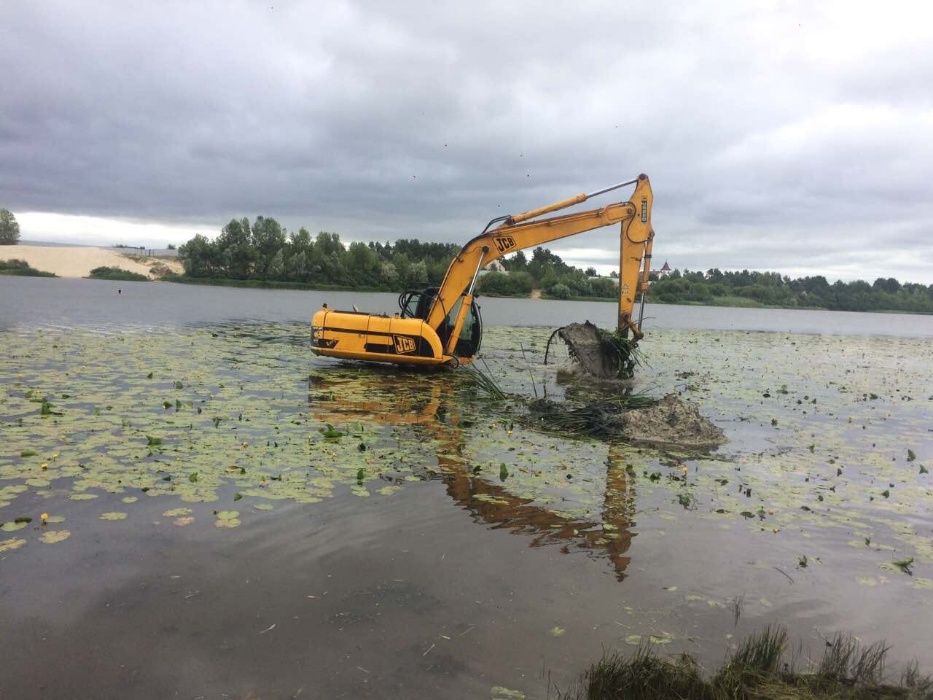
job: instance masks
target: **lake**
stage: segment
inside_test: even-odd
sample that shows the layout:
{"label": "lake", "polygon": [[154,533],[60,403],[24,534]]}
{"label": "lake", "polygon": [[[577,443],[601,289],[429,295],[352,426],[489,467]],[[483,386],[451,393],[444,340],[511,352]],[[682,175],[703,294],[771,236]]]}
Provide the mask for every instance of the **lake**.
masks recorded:
{"label": "lake", "polygon": [[[378,293],[248,289],[163,283],[92,281],[88,280],[0,277],[0,328],[35,324],[72,326],[131,325],[157,326],[208,323],[233,320],[265,322],[307,322],[323,302],[336,309],[358,308],[375,313],[393,313],[398,310],[396,294]],[[645,316],[645,329],[749,330],[842,335],[890,335],[908,337],[933,337],[933,315],[882,314],[811,310],[757,309],[647,304]],[[614,327],[616,316],[615,302],[550,301],[485,297],[480,300],[485,324],[496,326],[559,326],[586,318],[603,327]]]}
{"label": "lake", "polygon": [[[307,321],[320,304],[392,312],[395,295],[234,289],[181,284],[0,278],[0,613],[7,643],[0,665],[0,697],[542,697],[566,686],[607,648],[628,652],[647,642],[670,654],[686,651],[712,667],[745,636],[771,623],[783,623],[805,654],[820,655],[824,637],[846,630],[868,642],[887,639],[895,671],[912,658],[933,673],[933,424],[933,317],[649,305],[636,389],[657,396],[677,391],[724,429],[729,443],[707,455],[542,433],[517,406],[496,404],[462,372],[412,372],[334,362],[309,354]],[[542,356],[553,327],[584,318],[611,327],[615,304],[484,298],[484,367],[506,391],[529,397],[568,390]]]}

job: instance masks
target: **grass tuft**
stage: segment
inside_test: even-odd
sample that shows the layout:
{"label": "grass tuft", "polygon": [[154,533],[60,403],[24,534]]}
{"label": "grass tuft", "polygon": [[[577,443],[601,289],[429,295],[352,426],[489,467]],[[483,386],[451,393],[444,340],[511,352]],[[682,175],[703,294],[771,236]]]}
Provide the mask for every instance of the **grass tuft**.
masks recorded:
{"label": "grass tuft", "polygon": [[840,634],[829,641],[815,672],[800,672],[785,660],[787,633],[783,627],[769,627],[748,638],[709,680],[704,678],[695,660],[687,654],[671,659],[662,658],[649,646],[641,645],[631,657],[625,657],[617,652],[608,652],[581,675],[577,683],[565,693],[557,692],[558,699],[635,700],[662,698],[678,698],[682,700],[733,700],[742,699],[779,700],[826,698],[825,699],[933,698],[933,679],[920,674],[916,663],[909,665],[896,686],[884,683],[884,661],[889,648],[881,642],[864,647],[851,635]]}
{"label": "grass tuft", "polygon": [[626,658],[617,653],[606,655],[585,673],[583,680],[584,693],[576,696],[592,699],[611,698],[629,698],[636,700],[643,698],[707,698],[708,686],[703,680],[693,659],[686,654],[673,661],[658,657],[648,645],[641,645],[631,658]]}
{"label": "grass tuft", "polygon": [[493,399],[499,401],[504,400],[508,397],[492,377],[491,374],[482,370],[474,364],[461,368],[465,375],[468,376],[477,387],[486,393]]}
{"label": "grass tuft", "polygon": [[741,697],[742,689],[759,685],[777,674],[786,646],[787,640],[786,630],[780,627],[769,627],[745,640],[712,680],[712,686],[725,693],[729,697]]}

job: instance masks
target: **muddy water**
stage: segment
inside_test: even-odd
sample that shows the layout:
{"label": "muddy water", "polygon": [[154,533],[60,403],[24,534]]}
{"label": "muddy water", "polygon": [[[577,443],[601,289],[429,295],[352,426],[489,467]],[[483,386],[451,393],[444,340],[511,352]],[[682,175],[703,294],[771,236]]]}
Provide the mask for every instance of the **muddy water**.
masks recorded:
{"label": "muddy water", "polygon": [[[823,637],[844,629],[871,641],[887,638],[896,664],[914,657],[933,672],[933,480],[921,468],[933,468],[933,348],[927,338],[658,329],[643,346],[649,363],[639,371],[638,389],[659,395],[674,390],[697,402],[726,432],[730,443],[710,455],[679,454],[544,434],[527,428],[518,406],[495,404],[464,375],[403,373],[343,365],[308,356],[305,325],[288,323],[117,323],[87,307],[52,319],[45,306],[0,335],[0,617],[4,632],[0,697],[411,697],[505,697],[508,689],[536,698],[567,682],[606,648],[632,649],[647,639],[670,653],[688,651],[714,665],[740,637],[772,621],[786,624],[804,649],[819,652]],[[554,367],[541,364],[549,328],[488,328],[483,353],[489,372],[510,393],[561,395]],[[266,304],[264,292],[250,292],[250,304]]]}

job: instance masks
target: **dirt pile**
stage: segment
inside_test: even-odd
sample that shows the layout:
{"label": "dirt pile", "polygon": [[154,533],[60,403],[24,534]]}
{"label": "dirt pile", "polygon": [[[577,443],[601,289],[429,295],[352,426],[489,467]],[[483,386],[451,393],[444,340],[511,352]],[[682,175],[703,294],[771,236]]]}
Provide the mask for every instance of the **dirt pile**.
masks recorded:
{"label": "dirt pile", "polygon": [[574,365],[570,372],[564,371],[563,378],[566,385],[566,400],[558,402],[542,398],[528,404],[529,414],[539,429],[610,439],[619,438],[635,443],[705,450],[714,448],[726,442],[723,431],[699,413],[698,408],[671,393],[659,401],[647,396],[633,393],[631,379],[635,366],[640,362],[635,339],[602,330],[589,321],[559,327],[548,340],[544,361],[547,365],[551,342],[557,337],[564,341]]}
{"label": "dirt pile", "polygon": [[681,399],[673,394],[668,394],[653,406],[629,410],[619,415],[617,419],[623,436],[633,442],[709,449],[723,444],[726,440],[722,430],[700,414],[696,406]]}
{"label": "dirt pile", "polygon": [[534,427],[547,432],[582,435],[604,439],[622,439],[631,443],[701,450],[712,449],[726,442],[723,431],[701,414],[696,406],[670,394],[659,401],[636,395],[620,400],[607,399],[586,401],[537,399],[528,403],[529,417]]}

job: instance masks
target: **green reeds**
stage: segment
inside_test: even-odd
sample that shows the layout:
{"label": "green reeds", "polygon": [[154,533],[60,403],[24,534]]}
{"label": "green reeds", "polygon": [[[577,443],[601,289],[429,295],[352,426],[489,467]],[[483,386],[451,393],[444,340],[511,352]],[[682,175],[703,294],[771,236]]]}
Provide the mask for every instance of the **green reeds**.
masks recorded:
{"label": "green reeds", "polygon": [[933,679],[920,674],[915,663],[908,666],[898,684],[886,684],[884,678],[884,661],[889,648],[881,642],[864,647],[851,635],[840,634],[829,640],[822,658],[812,673],[795,670],[791,662],[786,661],[787,633],[783,627],[768,627],[748,638],[711,678],[705,679],[696,661],[687,654],[671,659],[659,657],[650,646],[640,646],[629,658],[611,651],[584,672],[576,685],[564,693],[557,692],[559,698],[597,700],[676,698],[684,700],[728,700],[754,698],[763,700],[825,698],[841,699],[910,698],[933,698]]}
{"label": "green reeds", "polygon": [[629,379],[633,377],[635,368],[643,364],[644,360],[643,354],[638,348],[636,339],[624,336],[618,331],[612,332],[597,328],[601,346],[606,354],[617,358],[618,366],[617,376],[621,379]]}
{"label": "green reeds", "polygon": [[584,403],[558,402],[543,398],[528,402],[529,416],[535,427],[544,431],[575,435],[584,435],[598,437],[606,437],[619,434],[619,417],[626,410],[648,407],[657,403],[656,399],[642,394],[634,393],[625,393],[612,398],[591,401]]}
{"label": "green reeds", "polygon": [[504,391],[498,385],[489,372],[484,372],[475,363],[462,368],[462,370],[478,388],[485,392],[493,399],[499,401],[504,400],[508,398]]}

